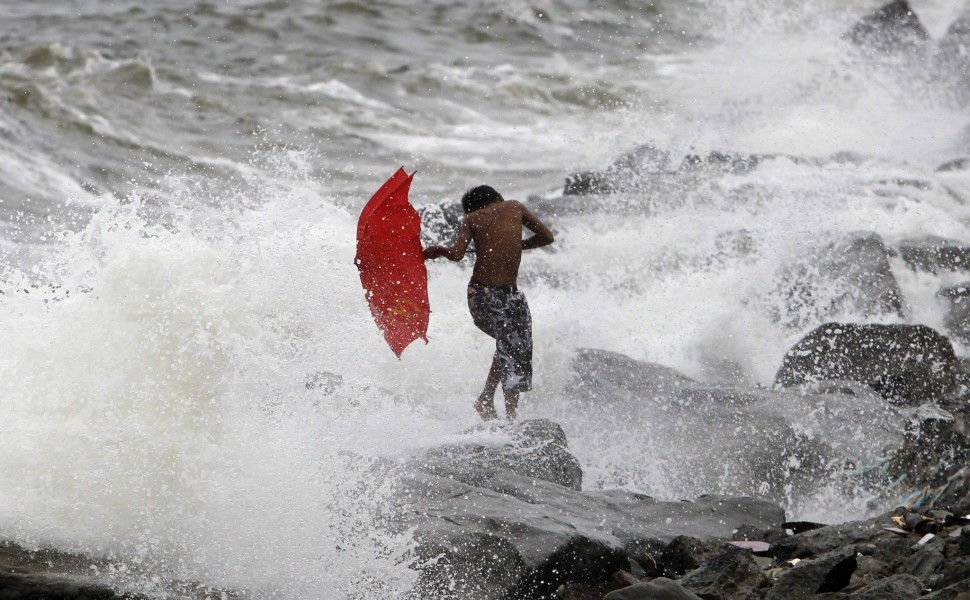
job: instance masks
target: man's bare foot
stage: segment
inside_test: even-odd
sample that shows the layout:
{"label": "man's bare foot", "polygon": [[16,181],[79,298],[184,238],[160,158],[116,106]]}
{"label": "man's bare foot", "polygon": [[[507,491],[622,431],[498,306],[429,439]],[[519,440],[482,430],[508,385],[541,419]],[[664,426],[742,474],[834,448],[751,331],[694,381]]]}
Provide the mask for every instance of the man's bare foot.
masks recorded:
{"label": "man's bare foot", "polygon": [[478,398],[474,405],[476,411],[484,421],[488,421],[496,419],[498,416],[494,408],[493,402],[491,398],[487,398],[483,395]]}

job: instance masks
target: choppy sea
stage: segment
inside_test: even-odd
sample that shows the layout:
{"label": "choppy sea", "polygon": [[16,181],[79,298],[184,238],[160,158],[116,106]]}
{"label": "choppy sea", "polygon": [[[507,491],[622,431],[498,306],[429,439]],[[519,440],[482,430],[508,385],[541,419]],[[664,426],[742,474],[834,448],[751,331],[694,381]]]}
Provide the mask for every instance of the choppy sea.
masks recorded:
{"label": "choppy sea", "polygon": [[[617,415],[613,406],[578,406],[565,392],[577,348],[602,348],[671,367],[703,381],[770,386],[785,351],[821,318],[812,304],[789,320],[777,318],[779,272],[821,241],[857,230],[875,231],[889,244],[930,234],[970,243],[970,169],[937,171],[937,166],[970,155],[968,73],[927,51],[887,57],[859,51],[842,34],[880,3],[867,0],[588,1],[576,0],[248,0],[244,1],[4,0],[0,2],[0,538],[108,557],[117,585],[163,595],[172,580],[249,590],[257,598],[394,597],[413,577],[400,560],[409,540],[381,527],[381,513],[394,482],[373,466],[449,439],[477,422],[472,406],[490,361],[491,345],[466,316],[467,265],[431,264],[429,344],[415,343],[399,360],[386,348],[367,311],[353,261],[357,214],[372,192],[400,166],[417,171],[410,196],[416,205],[456,200],[467,187],[487,182],[512,199],[545,198],[543,217],[558,234],[555,247],[526,254],[521,273],[536,327],[536,390],[523,398],[520,415],[562,422],[590,489],[624,487],[671,500],[732,488],[731,482],[693,479],[690,465],[731,461],[706,444],[704,431],[664,449],[651,444],[651,415]],[[621,206],[589,200],[581,210],[551,211],[570,173],[604,168],[643,142],[679,155],[723,151],[779,155],[744,173],[713,176],[684,198],[642,193]],[[826,314],[846,320],[922,323],[946,331],[938,289],[970,279],[967,273],[916,273],[896,258],[891,266],[907,301],[902,315]],[[861,516],[872,507],[819,481],[817,496],[788,504],[791,516],[832,520]],[[911,0],[935,44],[967,7],[959,0]],[[633,419],[637,434],[614,430]]]}

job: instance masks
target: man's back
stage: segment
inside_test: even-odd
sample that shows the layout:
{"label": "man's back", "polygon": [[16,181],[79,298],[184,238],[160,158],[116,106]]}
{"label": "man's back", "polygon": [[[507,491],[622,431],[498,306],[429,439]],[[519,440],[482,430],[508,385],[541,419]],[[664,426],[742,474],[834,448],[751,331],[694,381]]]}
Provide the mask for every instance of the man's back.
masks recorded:
{"label": "man's back", "polygon": [[473,272],[473,279],[480,283],[497,286],[516,286],[519,266],[521,261],[522,247],[523,205],[516,200],[496,202],[474,212],[467,217],[476,251],[476,259]]}

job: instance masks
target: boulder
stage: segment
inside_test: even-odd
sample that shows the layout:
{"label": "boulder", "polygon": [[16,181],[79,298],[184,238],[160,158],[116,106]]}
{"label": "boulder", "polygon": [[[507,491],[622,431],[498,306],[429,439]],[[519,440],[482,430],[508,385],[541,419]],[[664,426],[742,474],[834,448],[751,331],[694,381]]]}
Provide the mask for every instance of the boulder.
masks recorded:
{"label": "boulder", "polygon": [[815,594],[835,592],[845,588],[857,566],[855,553],[850,549],[843,549],[813,560],[802,560],[790,568],[778,574],[775,583],[766,595],[766,600],[798,600],[812,598]]}
{"label": "boulder", "polygon": [[[93,566],[106,567],[105,561],[91,557],[46,549],[38,550],[29,550],[10,542],[0,542],[0,597],[4,600],[117,600],[123,598],[134,600],[147,600],[142,594],[116,592],[105,582],[98,581],[91,576]],[[201,596],[203,600],[219,595]]]}
{"label": "boulder", "polygon": [[893,274],[889,258],[890,254],[880,236],[872,232],[860,231],[842,234],[839,238],[811,249],[783,268],[779,275],[775,286],[762,301],[772,318],[790,328],[796,329],[831,320],[839,315],[852,314],[863,320],[904,316],[903,294]]}
{"label": "boulder", "polygon": [[861,19],[845,34],[856,45],[868,47],[881,52],[889,52],[916,47],[929,39],[929,34],[906,0],[895,0]]}
{"label": "boulder", "polygon": [[[676,536],[685,535],[701,540],[728,539],[736,529],[744,527],[760,531],[777,530],[785,515],[778,506],[763,500],[706,495],[691,502],[660,502],[644,495],[621,491],[583,492],[548,480],[560,479],[563,471],[550,467],[544,452],[561,441],[560,429],[547,422],[525,422],[497,430],[477,430],[464,434],[471,439],[465,444],[451,443],[446,450],[428,449],[406,464],[391,520],[400,530],[413,529],[415,540],[413,566],[420,572],[416,594],[421,597],[482,599],[509,598],[522,599],[547,597],[565,583],[595,584],[616,571],[630,568],[630,559],[648,562],[654,557],[636,554],[666,547]],[[490,445],[482,441],[490,434],[497,440]],[[493,446],[483,459],[482,447]],[[560,446],[552,455],[562,458]]]}
{"label": "boulder", "polygon": [[894,249],[912,270],[934,273],[944,270],[954,271],[959,270],[970,271],[970,245],[959,241],[935,236],[923,236],[925,237],[906,239],[896,244]]}
{"label": "boulder", "polygon": [[662,577],[646,582],[639,583],[607,594],[602,600],[702,600],[698,596],[685,589],[675,581]]}
{"label": "boulder", "polygon": [[922,595],[922,585],[919,579],[911,575],[902,574],[891,576],[872,583],[851,596],[860,600],[914,600]]}
{"label": "boulder", "polygon": [[[773,544],[772,548],[775,559],[786,560],[795,558],[803,559],[826,554],[841,548],[869,540],[882,534],[889,519],[888,515],[884,514],[867,520],[853,521],[806,531],[786,538]],[[873,557],[888,563],[886,555],[880,554]],[[905,557],[910,556],[907,551]]]}
{"label": "boulder", "polygon": [[965,282],[958,285],[947,287],[937,292],[937,296],[945,303],[945,311],[944,324],[949,334],[963,342],[970,344],[970,282]]}
{"label": "boulder", "polygon": [[[970,157],[960,157],[948,161],[938,166],[935,170],[939,172],[961,171],[970,169]],[[970,60],[970,55],[968,55],[968,60]]]}
{"label": "boulder", "polygon": [[[626,443],[650,445],[653,461],[659,465],[672,488],[678,477],[690,478],[684,487],[733,494],[755,491],[767,498],[786,501],[817,488],[818,482],[843,463],[871,464],[903,444],[902,430],[898,432],[896,410],[877,394],[862,384],[844,381],[836,385],[780,391],[700,383],[668,367],[637,360],[618,353],[595,349],[580,349],[571,365],[575,376],[563,393],[573,400],[597,412],[599,423]],[[720,460],[710,461],[709,447],[720,448]],[[621,474],[626,467],[619,462],[613,467]],[[703,432],[703,443],[697,443],[699,432]]]}
{"label": "boulder", "polygon": [[719,554],[705,562],[701,567],[690,573],[679,581],[682,586],[705,600],[732,600],[756,597],[757,591],[769,587],[771,582],[755,561],[750,551],[733,548]]}
{"label": "boulder", "polygon": [[[507,442],[501,445],[466,443],[441,445],[418,454],[415,460],[420,462],[425,470],[433,474],[471,485],[480,486],[498,471],[508,471],[530,478],[539,479],[579,491],[582,486],[582,469],[577,459],[568,451],[565,433],[557,423],[543,419],[524,421],[514,426],[504,427],[510,438]],[[476,429],[480,431],[488,427],[482,426]],[[465,433],[471,435],[474,430]]]}
{"label": "boulder", "polygon": [[939,44],[941,52],[948,56],[964,61],[970,60],[970,10],[965,10],[961,15],[950,24]]}
{"label": "boulder", "polygon": [[650,144],[644,144],[623,155],[604,170],[582,172],[566,176],[563,192],[564,196],[604,194],[643,189],[644,178],[654,173],[661,173],[669,171],[670,159],[669,153]]}
{"label": "boulder", "polygon": [[775,386],[785,387],[821,380],[851,380],[867,384],[885,398],[899,404],[913,406],[931,402],[946,403],[956,390],[959,380],[960,366],[949,339],[928,327],[920,325],[847,324],[828,323],[811,331],[786,353],[781,367],[775,376]]}
{"label": "boulder", "polygon": [[675,579],[679,578],[688,572],[698,568],[711,557],[722,554],[725,550],[725,543],[720,540],[701,540],[688,536],[681,535],[673,539],[663,551],[658,559],[665,576]]}

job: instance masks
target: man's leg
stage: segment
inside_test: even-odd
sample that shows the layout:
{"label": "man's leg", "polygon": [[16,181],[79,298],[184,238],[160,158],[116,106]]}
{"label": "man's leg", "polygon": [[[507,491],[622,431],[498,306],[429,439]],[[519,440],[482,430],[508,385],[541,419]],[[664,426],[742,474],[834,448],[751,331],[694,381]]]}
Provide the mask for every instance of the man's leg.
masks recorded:
{"label": "man's leg", "polygon": [[519,391],[507,391],[503,390],[505,399],[506,418],[513,421],[516,417],[516,413],[519,399]]}
{"label": "man's leg", "polygon": [[[475,405],[476,410],[483,420],[488,421],[497,418],[497,414],[494,407],[494,395],[501,377],[501,364],[496,353],[493,359],[490,369],[487,376],[484,388]],[[508,406],[508,400],[506,402]]]}

